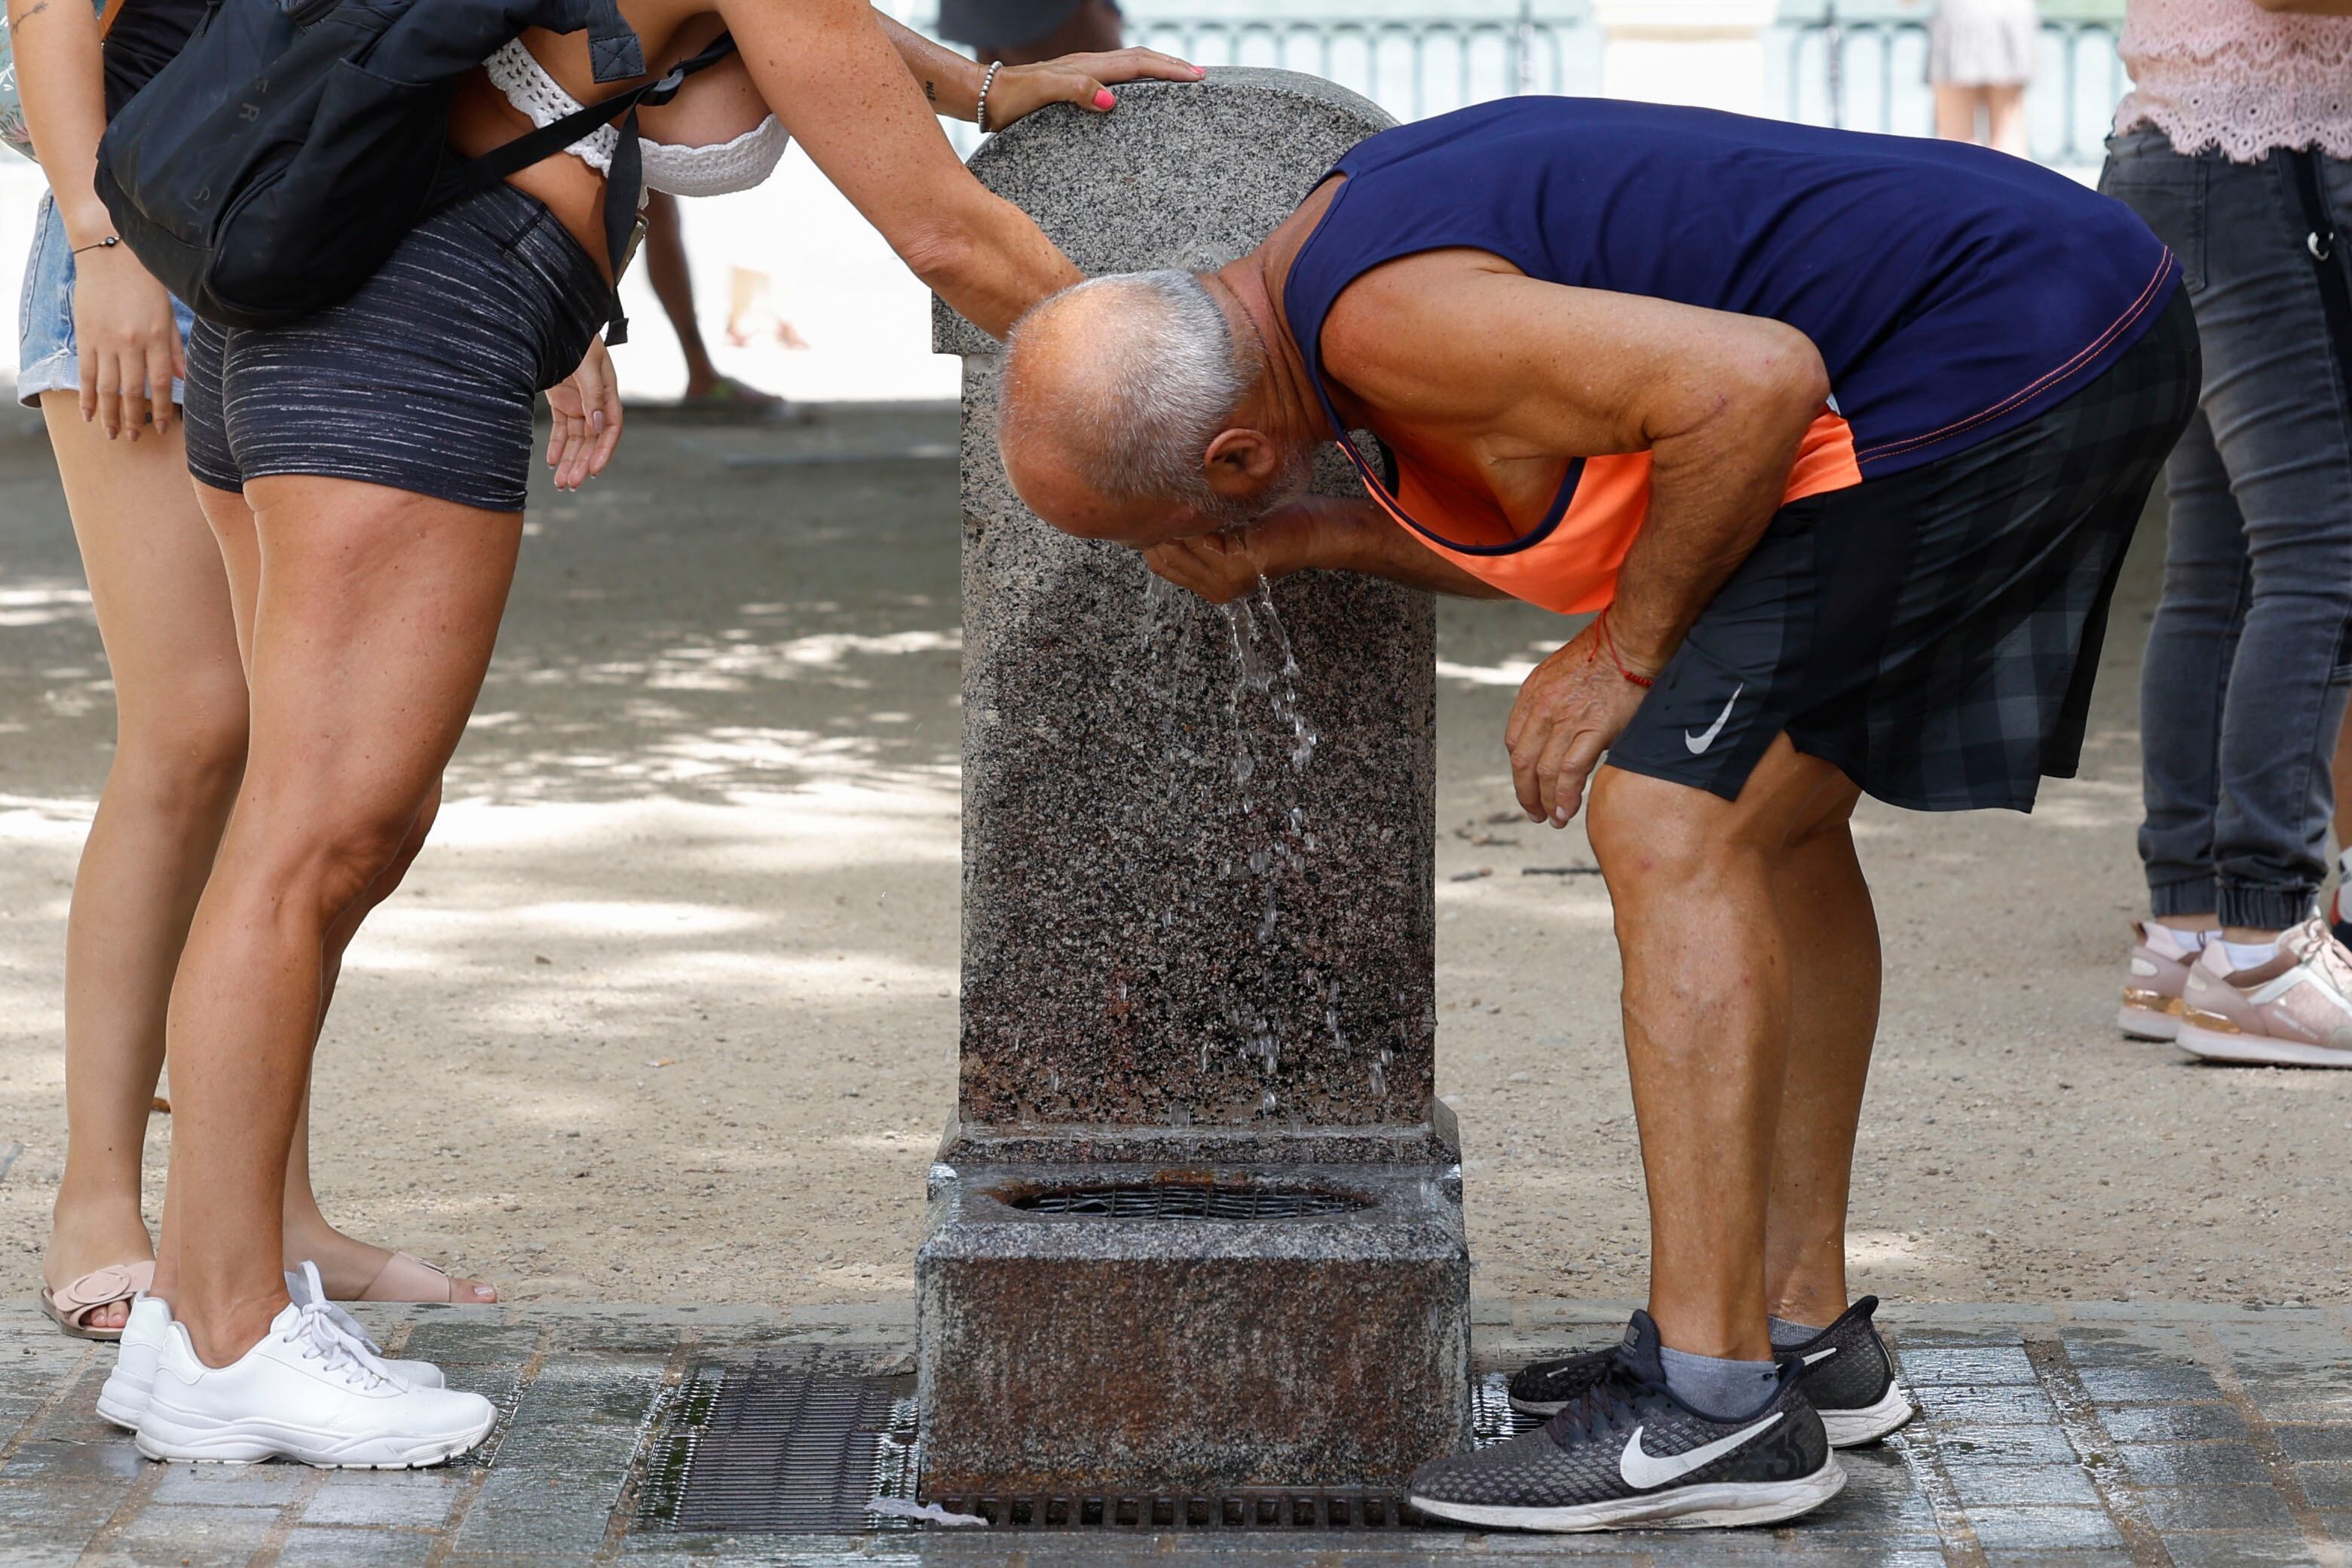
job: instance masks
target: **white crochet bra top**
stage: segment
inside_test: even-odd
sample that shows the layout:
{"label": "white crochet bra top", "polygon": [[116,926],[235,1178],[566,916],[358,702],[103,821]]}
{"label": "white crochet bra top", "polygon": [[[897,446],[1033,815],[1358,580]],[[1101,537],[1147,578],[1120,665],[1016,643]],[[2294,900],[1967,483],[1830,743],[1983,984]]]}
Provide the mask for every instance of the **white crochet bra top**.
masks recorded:
{"label": "white crochet bra top", "polygon": [[[772,113],[753,129],[721,144],[694,147],[639,138],[646,187],[688,197],[721,195],[755,187],[772,174],[789,143],[788,133]],[[516,108],[541,128],[583,107],[544,68],[519,39],[510,41],[483,63],[488,78]],[[607,123],[593,130],[565,150],[596,171],[608,175],[619,138],[618,127]]]}
{"label": "white crochet bra top", "polygon": [[2128,0],[2118,49],[2136,88],[2122,100],[2114,121],[2118,132],[2147,124],[2164,131],[2177,152],[2186,154],[2215,150],[2232,162],[2257,162],[2273,149],[2319,148],[2334,158],[2352,158],[2352,17],[2270,13],[2250,0]]}

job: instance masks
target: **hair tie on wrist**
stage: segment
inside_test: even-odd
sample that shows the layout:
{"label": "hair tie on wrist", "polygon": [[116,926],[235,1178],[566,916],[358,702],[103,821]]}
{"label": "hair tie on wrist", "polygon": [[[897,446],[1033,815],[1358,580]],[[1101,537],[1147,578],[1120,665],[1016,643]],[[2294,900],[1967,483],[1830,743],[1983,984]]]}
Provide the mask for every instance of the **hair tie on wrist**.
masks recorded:
{"label": "hair tie on wrist", "polygon": [[110,235],[100,240],[85,246],[75,247],[70,251],[71,255],[78,256],[91,250],[115,247],[122,243],[119,236]]}
{"label": "hair tie on wrist", "polygon": [[989,134],[987,112],[988,95],[994,80],[1003,65],[1003,60],[990,63],[978,95],[976,108],[976,126],[982,134]]}

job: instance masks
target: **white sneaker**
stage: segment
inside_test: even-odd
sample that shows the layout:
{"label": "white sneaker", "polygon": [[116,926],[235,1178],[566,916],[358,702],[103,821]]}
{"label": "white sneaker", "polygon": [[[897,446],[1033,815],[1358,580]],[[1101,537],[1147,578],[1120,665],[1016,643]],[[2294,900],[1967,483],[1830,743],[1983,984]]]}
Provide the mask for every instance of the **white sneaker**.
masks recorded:
{"label": "white sneaker", "polygon": [[[119,1357],[97,1400],[97,1413],[106,1421],[127,1430],[136,1430],[147,1409],[158,1364],[173,1319],[166,1302],[143,1293],[135,1300],[119,1342]],[[317,1302],[346,1334],[356,1338],[397,1380],[412,1387],[437,1389],[446,1385],[443,1371],[430,1362],[385,1358],[381,1349],[346,1311],[326,1301],[315,1265],[306,1262],[300,1271],[286,1274],[290,1299],[298,1306]]]}
{"label": "white sneaker", "polygon": [[98,1415],[118,1427],[135,1430],[150,1402],[158,1361],[172,1321],[168,1306],[159,1299],[142,1292],[134,1300],[120,1338],[118,1360],[100,1391],[96,1405]]}
{"label": "white sneaker", "polygon": [[381,1347],[346,1310],[328,1300],[316,1263],[305,1260],[296,1271],[287,1272],[286,1279],[290,1300],[297,1306],[316,1305],[349,1337],[356,1340],[373,1355],[382,1361],[397,1380],[415,1388],[438,1389],[446,1386],[446,1376],[436,1364],[422,1360],[396,1359],[384,1356]]}
{"label": "white sneaker", "polygon": [[480,1444],[495,1425],[496,1408],[478,1394],[411,1386],[338,1325],[320,1303],[285,1307],[259,1342],[226,1368],[210,1368],[196,1356],[184,1325],[167,1324],[149,1403],[137,1428],[136,1447],[152,1459],[248,1463],[281,1457],[324,1468],[406,1468],[439,1464]]}

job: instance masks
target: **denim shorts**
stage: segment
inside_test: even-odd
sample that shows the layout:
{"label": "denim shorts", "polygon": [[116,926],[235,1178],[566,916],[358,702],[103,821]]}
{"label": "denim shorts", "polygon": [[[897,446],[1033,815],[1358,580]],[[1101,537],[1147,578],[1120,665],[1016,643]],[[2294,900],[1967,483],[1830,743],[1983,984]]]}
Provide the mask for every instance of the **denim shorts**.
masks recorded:
{"label": "denim shorts", "polygon": [[[27,407],[37,406],[39,395],[52,390],[79,391],[79,366],[73,317],[73,297],[76,266],[69,241],[52,198],[45,193],[37,213],[33,245],[26,269],[20,309],[20,346],[17,379],[19,400]],[[192,312],[175,298],[172,304],[184,347],[195,322]],[[173,404],[184,404],[184,383],[175,378],[171,395]]]}

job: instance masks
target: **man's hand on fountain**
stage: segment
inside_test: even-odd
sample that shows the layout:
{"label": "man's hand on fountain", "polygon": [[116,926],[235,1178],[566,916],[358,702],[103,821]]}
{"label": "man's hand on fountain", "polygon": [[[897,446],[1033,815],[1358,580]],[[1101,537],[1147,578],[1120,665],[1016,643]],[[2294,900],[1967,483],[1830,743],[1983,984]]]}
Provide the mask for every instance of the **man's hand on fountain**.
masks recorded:
{"label": "man's hand on fountain", "polygon": [[1505,733],[1517,798],[1531,820],[1563,828],[1580,809],[1587,781],[1612,743],[1622,732],[1645,698],[1652,671],[1629,667],[1610,640],[1606,611],[1569,643],[1538,665],[1523,684]]}

